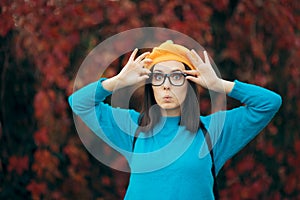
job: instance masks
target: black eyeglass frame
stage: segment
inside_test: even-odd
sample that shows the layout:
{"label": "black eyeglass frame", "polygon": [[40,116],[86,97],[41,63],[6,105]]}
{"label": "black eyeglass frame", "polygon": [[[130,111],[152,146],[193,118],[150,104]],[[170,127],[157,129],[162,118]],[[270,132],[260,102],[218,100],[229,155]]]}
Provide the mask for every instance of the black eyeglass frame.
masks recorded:
{"label": "black eyeglass frame", "polygon": [[[168,78],[170,83],[172,84],[170,85],[177,86],[182,86],[185,82],[185,77],[189,75],[188,74],[181,72],[177,71],[179,72],[173,72],[169,74],[165,74],[160,72],[153,72],[149,74],[149,79],[152,81],[150,81],[153,86],[160,86],[164,84],[166,80],[166,78]],[[171,74],[172,75],[174,74],[180,74],[184,76],[184,78],[182,84],[178,85],[175,85],[170,78]],[[159,74],[163,75],[164,79],[163,77],[163,80],[161,84],[153,84],[152,78],[153,80],[153,75],[156,75],[154,74]]]}

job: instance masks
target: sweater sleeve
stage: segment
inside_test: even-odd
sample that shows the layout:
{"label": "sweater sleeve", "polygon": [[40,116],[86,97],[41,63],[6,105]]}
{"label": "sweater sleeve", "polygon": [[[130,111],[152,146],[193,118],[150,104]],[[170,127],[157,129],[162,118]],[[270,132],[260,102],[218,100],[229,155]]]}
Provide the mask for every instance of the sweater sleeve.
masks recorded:
{"label": "sweater sleeve", "polygon": [[137,124],[139,113],[133,110],[129,109],[114,108],[107,104],[103,102],[107,96],[108,96],[112,93],[104,89],[102,85],[102,81],[106,79],[101,79],[98,81],[90,84],[78,90],[71,95],[68,100],[71,107],[75,115],[79,116],[82,121],[98,136],[105,142],[118,151],[123,154],[132,150],[132,146],[133,136],[137,128]]}
{"label": "sweater sleeve", "polygon": [[[221,169],[225,162],[229,159],[249,143],[270,121],[279,109],[282,102],[281,97],[277,94],[264,88],[254,85],[235,81],[235,85],[232,91],[227,95],[246,105],[227,111],[221,111],[211,116],[210,118],[223,119],[224,122],[220,124],[215,128],[209,129],[213,134],[214,142],[215,144],[213,148],[216,170],[217,173]],[[221,130],[219,134],[214,134],[215,130]]]}

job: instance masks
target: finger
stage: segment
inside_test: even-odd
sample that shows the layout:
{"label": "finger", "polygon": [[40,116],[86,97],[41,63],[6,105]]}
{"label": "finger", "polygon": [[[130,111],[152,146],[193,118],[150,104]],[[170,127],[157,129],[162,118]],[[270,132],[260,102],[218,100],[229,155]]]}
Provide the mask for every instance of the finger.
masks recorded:
{"label": "finger", "polygon": [[191,51],[190,50],[187,54],[188,59],[195,65],[197,64],[195,58],[196,57],[192,54],[195,54]]}
{"label": "finger", "polygon": [[129,61],[134,61],[134,59],[138,51],[138,47],[137,49],[136,47],[130,56]]}
{"label": "finger", "polygon": [[209,58],[207,52],[208,51],[204,51],[205,62],[206,64],[210,64]]}
{"label": "finger", "polygon": [[199,71],[197,70],[183,70],[183,72],[187,74],[192,76],[196,76],[196,77],[200,75]]}
{"label": "finger", "polygon": [[141,60],[145,58],[149,53],[150,55],[150,52],[146,52],[144,53],[137,57],[138,58],[134,61],[137,62],[141,62]]}
{"label": "finger", "polygon": [[202,59],[197,52],[193,49],[191,51],[196,59],[197,60],[201,63],[204,63]]}
{"label": "finger", "polygon": [[192,76],[188,76],[187,75],[186,80],[189,80],[195,83],[197,83],[198,79],[197,77]]}
{"label": "finger", "polygon": [[152,59],[148,58],[146,58],[140,62],[144,63],[143,64],[147,63],[148,64],[152,62]]}
{"label": "finger", "polygon": [[151,74],[151,71],[149,69],[143,68],[143,70],[141,72],[142,75],[146,75]]}
{"label": "finger", "polygon": [[149,75],[141,75],[143,76],[139,76],[137,79],[137,82],[140,82],[148,79],[149,77]]}

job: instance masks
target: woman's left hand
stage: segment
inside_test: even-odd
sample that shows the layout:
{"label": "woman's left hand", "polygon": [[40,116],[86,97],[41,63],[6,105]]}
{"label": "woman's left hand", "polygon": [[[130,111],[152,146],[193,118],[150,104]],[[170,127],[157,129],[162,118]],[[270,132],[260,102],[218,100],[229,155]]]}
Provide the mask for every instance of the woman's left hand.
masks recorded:
{"label": "woman's left hand", "polygon": [[219,78],[215,72],[209,60],[209,59],[208,55],[206,51],[204,51],[204,62],[201,58],[196,52],[195,50],[191,50],[187,55],[191,62],[196,68],[196,70],[185,70],[184,72],[189,75],[191,75],[192,76],[187,76],[186,79],[190,80],[203,87],[216,92],[229,93],[231,92],[234,86],[234,82],[229,81]]}
{"label": "woman's left hand", "polygon": [[208,55],[206,51],[203,52],[204,56],[204,62],[202,59],[196,52],[195,50],[191,50],[187,55],[192,64],[196,67],[196,70],[187,70],[183,71],[187,74],[192,76],[187,76],[186,79],[190,80],[203,87],[211,90],[218,91],[222,83],[222,79],[219,78],[216,74],[209,60],[209,59]]}

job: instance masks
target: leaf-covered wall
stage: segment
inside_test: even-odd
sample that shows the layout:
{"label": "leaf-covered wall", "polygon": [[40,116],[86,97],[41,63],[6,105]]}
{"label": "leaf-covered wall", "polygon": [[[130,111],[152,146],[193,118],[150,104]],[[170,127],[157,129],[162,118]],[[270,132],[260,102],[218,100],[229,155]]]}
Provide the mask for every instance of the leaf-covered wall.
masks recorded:
{"label": "leaf-covered wall", "polygon": [[[176,1],[158,0],[150,1],[122,0],[118,1],[106,0],[91,1],[21,0],[2,0],[0,4],[0,69],[1,73],[0,102],[0,199],[120,199],[124,194],[128,178],[128,174],[112,170],[92,157],[82,144],[76,132],[71,111],[67,103],[67,97],[71,94],[76,73],[83,60],[92,49],[102,41],[120,32],[139,27],[163,27],[179,31],[193,38],[207,49],[224,78],[231,80],[235,79],[263,86],[279,93],[283,99],[283,104],[279,112],[259,136],[236,156],[226,163],[218,178],[222,199],[300,199],[300,139],[299,135],[300,103],[300,2],[291,0],[254,1],[240,0],[196,0]],[[105,75],[110,76],[116,74],[124,63],[124,58],[113,63]],[[209,109],[209,101],[204,99],[201,108],[204,113]],[[228,108],[235,106],[236,102],[228,101]]]}

